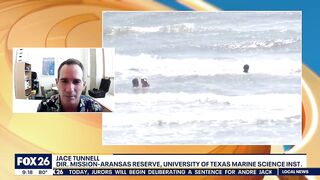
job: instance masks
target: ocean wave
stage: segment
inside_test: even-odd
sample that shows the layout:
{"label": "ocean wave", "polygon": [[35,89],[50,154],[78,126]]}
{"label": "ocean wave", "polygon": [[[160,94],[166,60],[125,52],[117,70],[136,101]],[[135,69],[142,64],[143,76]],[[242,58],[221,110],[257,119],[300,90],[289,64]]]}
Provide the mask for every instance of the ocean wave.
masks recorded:
{"label": "ocean wave", "polygon": [[297,43],[301,43],[301,38],[299,37],[295,37],[297,38],[281,39],[267,40],[261,41],[263,40],[257,41],[251,41],[247,42],[222,44],[217,44],[209,46],[210,47],[213,49],[217,49],[215,48],[222,49],[239,50],[252,49],[266,49],[277,48],[281,48]]}
{"label": "ocean wave", "polygon": [[115,57],[115,68],[118,79],[129,79],[136,76],[144,76],[146,77],[154,75],[171,76],[188,76],[192,75],[205,76],[211,76],[223,74],[243,74],[243,64],[250,64],[249,74],[261,74],[285,76],[301,76],[301,61],[292,59],[294,59],[298,56],[290,57],[289,55],[277,56],[273,56],[247,57],[237,57],[237,59],[209,59],[193,58],[183,59],[159,58],[159,57],[146,54],[141,54],[137,56],[117,55]]}
{"label": "ocean wave", "polygon": [[[141,113],[118,113],[116,112],[106,115],[106,120],[104,124],[105,127],[118,127],[122,128],[141,127],[145,128],[157,126],[158,127],[165,126],[163,127],[178,128],[182,126],[180,125],[194,126],[216,124],[226,125],[228,123],[233,122],[233,128],[240,124],[244,124],[251,125],[258,127],[265,123],[277,124],[278,123],[283,123],[285,122],[289,124],[295,122],[301,122],[301,112],[286,111],[274,112],[259,110],[249,110],[251,111],[237,110],[230,111],[224,110],[226,111],[210,111],[198,113],[196,112],[192,112],[166,113],[151,113],[147,112]],[[287,119],[292,116],[293,114],[296,118],[289,121]]]}
{"label": "ocean wave", "polygon": [[148,33],[155,33],[159,32],[166,33],[176,33],[189,32],[193,32],[195,31],[195,27],[193,23],[178,23],[180,24],[176,24],[161,26],[141,27],[143,26],[122,26],[106,27],[104,30],[104,34],[107,35],[121,35],[133,33],[139,33],[143,34]]}
{"label": "ocean wave", "polygon": [[[123,93],[115,95],[117,109],[113,114],[108,114],[107,121],[109,126],[139,126],[141,125],[146,126],[177,125],[188,123],[202,124],[206,122],[213,121],[219,122],[224,121],[233,121],[241,123],[249,123],[253,122],[261,124],[267,121],[286,121],[291,122],[301,118],[301,95],[297,94],[268,94],[262,95],[226,96],[220,96],[212,94],[167,93],[151,94],[124,94]],[[212,104],[212,102],[219,103],[225,107],[222,108],[216,108]],[[174,111],[172,109],[178,105],[182,107],[178,110]],[[127,111],[135,108],[138,111]],[[193,108],[193,106],[198,106],[198,108]]]}
{"label": "ocean wave", "polygon": [[154,47],[146,47],[143,45],[136,46],[145,49],[145,52],[161,52],[165,54],[173,54],[190,53],[192,56],[192,52],[196,54],[199,52],[209,55],[213,53],[228,53],[233,52],[231,53],[244,52],[254,52],[258,51],[263,53],[282,52],[301,52],[301,37],[299,36],[292,38],[265,39],[259,39],[255,38],[255,35],[248,35],[245,40],[236,39],[228,42],[221,40],[214,42],[208,42],[204,43],[200,40],[196,40],[192,43],[183,44],[183,41],[174,44],[174,39],[173,41],[169,40],[167,45],[154,45]]}
{"label": "ocean wave", "polygon": [[292,26],[287,26],[285,22],[280,23],[282,24],[277,24],[271,25],[271,24],[244,26],[238,27],[236,28],[232,25],[224,25],[212,27],[210,26],[205,26],[197,25],[194,23],[179,23],[167,25],[151,26],[116,26],[108,27],[110,26],[105,27],[104,32],[105,35],[115,35],[136,34],[160,33],[209,33],[214,35],[220,35],[228,33],[228,34],[241,33],[272,33],[278,32],[282,33],[286,32],[289,33],[296,33],[300,34],[301,32],[299,28],[293,28],[292,22],[290,25]]}
{"label": "ocean wave", "polygon": [[210,93],[189,93],[181,92],[179,93],[145,93],[141,94],[117,93],[115,97],[115,103],[126,104],[130,103],[139,104],[155,105],[160,104],[166,104],[170,105],[170,103],[175,104],[184,104],[207,105],[214,105],[235,106],[233,105],[242,106],[267,107],[280,108],[297,106],[296,102],[300,107],[301,98],[301,94],[268,94],[252,95],[232,96],[218,95]]}

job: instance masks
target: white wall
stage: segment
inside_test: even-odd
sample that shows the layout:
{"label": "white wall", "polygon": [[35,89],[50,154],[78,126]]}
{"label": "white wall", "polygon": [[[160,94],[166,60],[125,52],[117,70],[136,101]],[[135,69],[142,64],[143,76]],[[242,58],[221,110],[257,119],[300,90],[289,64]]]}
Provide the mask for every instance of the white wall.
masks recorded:
{"label": "white wall", "polygon": [[[50,89],[54,84],[55,86],[55,78],[57,78],[57,71],[60,64],[65,60],[70,58],[74,58],[77,59],[83,63],[85,69],[87,69],[88,64],[88,49],[72,48],[24,48],[23,51],[23,56],[22,61],[24,61],[30,63],[32,67],[32,71],[33,71],[37,72],[39,84],[39,86],[44,86],[45,88],[46,89]],[[43,58],[55,58],[55,67],[54,76],[42,75],[42,62]]]}
{"label": "white wall", "polygon": [[110,87],[108,92],[110,95],[114,95],[114,80],[115,74],[114,69],[114,65],[115,49],[113,48],[105,48],[103,49],[104,53],[105,67],[105,72],[104,77],[109,78],[110,78],[111,82]]}
{"label": "white wall", "polygon": [[113,67],[114,61],[115,49],[113,48],[106,48],[102,49],[91,49],[90,51],[91,73],[90,71],[91,78],[90,89],[97,88],[97,90],[100,86],[101,80],[103,78],[110,78],[111,80],[110,88],[109,89],[109,93],[110,95],[114,95],[114,65]]}

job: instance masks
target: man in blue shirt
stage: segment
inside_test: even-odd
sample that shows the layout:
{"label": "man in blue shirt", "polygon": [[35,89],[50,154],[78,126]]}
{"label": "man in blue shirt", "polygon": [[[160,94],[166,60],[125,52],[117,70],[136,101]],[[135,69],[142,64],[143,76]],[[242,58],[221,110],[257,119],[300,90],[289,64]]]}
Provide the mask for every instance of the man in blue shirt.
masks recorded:
{"label": "man in blue shirt", "polygon": [[59,92],[59,94],[54,95],[47,99],[42,101],[39,105],[37,111],[40,112],[101,112],[102,110],[101,105],[91,98],[86,96],[82,96],[81,94],[85,87],[86,83],[84,79],[84,69],[82,64],[79,60],[73,59],[68,59],[61,64],[58,69],[58,77],[56,80],[57,87]]}

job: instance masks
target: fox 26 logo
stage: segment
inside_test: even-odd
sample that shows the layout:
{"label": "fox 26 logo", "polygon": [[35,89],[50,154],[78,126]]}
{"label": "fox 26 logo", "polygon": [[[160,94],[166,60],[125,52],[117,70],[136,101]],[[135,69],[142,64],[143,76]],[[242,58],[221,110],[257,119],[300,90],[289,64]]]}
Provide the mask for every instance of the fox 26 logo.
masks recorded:
{"label": "fox 26 logo", "polygon": [[15,169],[52,169],[52,155],[50,154],[15,154]]}

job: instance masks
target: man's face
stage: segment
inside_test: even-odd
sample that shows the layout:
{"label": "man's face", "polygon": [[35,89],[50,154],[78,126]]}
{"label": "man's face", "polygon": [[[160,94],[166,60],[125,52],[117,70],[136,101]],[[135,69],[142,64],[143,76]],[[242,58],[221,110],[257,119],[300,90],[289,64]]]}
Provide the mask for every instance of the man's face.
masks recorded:
{"label": "man's face", "polygon": [[75,64],[70,64],[72,65],[63,65],[61,69],[60,70],[60,74],[59,79],[56,79],[56,82],[61,100],[62,105],[65,106],[74,107],[78,106],[80,99],[81,93],[85,86],[85,82],[81,79],[83,79],[83,74],[82,70],[79,66]]}

